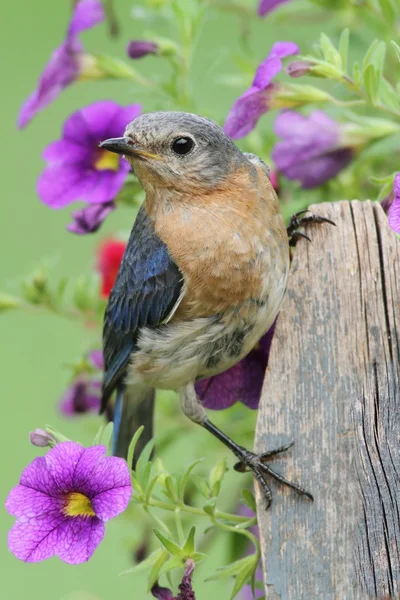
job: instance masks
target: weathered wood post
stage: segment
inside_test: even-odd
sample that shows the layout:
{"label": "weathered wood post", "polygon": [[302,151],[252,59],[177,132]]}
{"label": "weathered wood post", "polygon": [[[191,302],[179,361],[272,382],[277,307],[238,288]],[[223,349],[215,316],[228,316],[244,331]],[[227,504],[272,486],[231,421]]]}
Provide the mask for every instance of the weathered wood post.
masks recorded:
{"label": "weathered wood post", "polygon": [[295,446],[275,462],[277,469],[290,479],[300,483],[316,497],[313,504],[285,488],[273,486],[274,500],[268,512],[258,490],[257,499],[267,600],[347,600],[375,598],[400,598],[400,242],[389,228],[381,206],[370,202],[344,202],[311,206],[313,213],[331,218],[338,226],[320,225],[308,230],[312,243],[301,240],[296,247],[288,289],[278,321],[261,400],[256,433],[256,448],[259,452],[295,439]]}

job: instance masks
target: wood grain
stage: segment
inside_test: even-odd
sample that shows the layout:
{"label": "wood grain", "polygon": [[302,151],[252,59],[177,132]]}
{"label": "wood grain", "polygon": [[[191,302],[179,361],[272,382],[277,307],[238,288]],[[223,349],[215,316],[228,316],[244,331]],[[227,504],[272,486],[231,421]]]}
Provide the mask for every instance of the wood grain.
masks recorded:
{"label": "wood grain", "polygon": [[368,202],[344,202],[311,206],[313,213],[331,218],[338,226],[322,225],[307,228],[313,242],[300,241],[295,251],[287,294],[279,317],[262,394],[256,432],[256,450],[263,451],[295,439],[295,446],[275,462],[277,469],[290,479],[301,483],[316,499],[312,503],[273,483],[274,502],[268,512],[258,489],[257,496],[267,600],[358,600],[370,598],[400,598],[400,242],[389,228],[381,206]]}

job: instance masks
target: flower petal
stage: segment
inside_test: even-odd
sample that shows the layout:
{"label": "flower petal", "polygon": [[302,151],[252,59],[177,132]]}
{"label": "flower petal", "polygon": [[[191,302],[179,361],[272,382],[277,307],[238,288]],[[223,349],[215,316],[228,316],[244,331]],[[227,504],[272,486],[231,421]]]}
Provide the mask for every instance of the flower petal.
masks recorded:
{"label": "flower petal", "polygon": [[92,233],[98,230],[107,215],[115,209],[115,205],[112,201],[107,203],[95,204],[90,205],[72,213],[73,222],[66,226],[70,232],[81,235]]}
{"label": "flower petal", "polygon": [[47,146],[42,155],[47,162],[54,163],[62,163],[69,164],[87,162],[89,166],[93,155],[92,149],[82,144],[78,144],[67,140],[62,139],[53,142]]}
{"label": "flower petal", "polygon": [[121,107],[116,103],[112,101],[99,101],[83,108],[71,115],[64,123],[63,134],[65,138],[78,144],[85,143],[96,147],[100,142],[108,137],[114,137],[123,135],[123,130],[119,131],[110,130],[110,124],[118,117]]}
{"label": "flower petal", "polygon": [[26,562],[38,562],[46,559],[54,555],[57,543],[58,531],[58,527],[69,518],[57,511],[30,518],[23,518],[18,519],[8,534],[8,546],[11,552],[18,558]]}
{"label": "flower petal", "polygon": [[63,415],[68,417],[93,411],[97,413],[100,407],[101,389],[101,384],[99,381],[87,379],[83,376],[81,376],[71,384],[62,397],[59,404],[60,411]]}
{"label": "flower petal", "polygon": [[77,200],[85,198],[96,186],[98,182],[97,172],[88,169],[84,170],[79,164],[62,164],[50,166],[43,171],[37,183],[37,192],[42,202],[53,209],[60,209]]}
{"label": "flower petal", "polygon": [[289,0],[260,0],[258,8],[258,15],[262,17],[272,11],[280,5],[284,3],[291,1]]}
{"label": "flower petal", "polygon": [[268,109],[268,100],[270,94],[274,88],[272,83],[268,89],[260,91],[254,88],[249,90],[239,98],[234,103],[223,127],[225,133],[233,139],[238,139],[243,137],[253,130],[259,119]]}
{"label": "flower petal", "polygon": [[130,167],[127,161],[120,156],[120,165],[118,171],[107,170],[99,171],[94,170],[90,176],[95,184],[91,186],[87,186],[83,194],[79,195],[81,199],[90,204],[95,204],[108,203],[114,199],[122,187],[129,171]]}
{"label": "flower petal", "polygon": [[46,462],[47,469],[54,481],[59,493],[67,493],[75,490],[73,484],[75,472],[80,459],[86,450],[79,443],[67,441],[58,444],[48,452],[44,458]]}
{"label": "flower petal", "polygon": [[45,492],[22,485],[18,485],[11,490],[5,502],[5,507],[9,513],[17,517],[25,517],[29,518],[55,511],[59,511],[62,507],[62,500]]}
{"label": "flower petal", "polygon": [[388,214],[388,219],[389,225],[393,231],[400,234],[400,173],[398,173],[395,178],[393,188],[394,195],[394,199],[389,209]]}
{"label": "flower petal", "polygon": [[93,508],[97,516],[103,520],[108,520],[125,510],[130,500],[132,491],[130,473],[126,461],[117,457],[104,457],[97,463],[90,476],[81,488],[84,492],[91,500]]}
{"label": "flower petal", "polygon": [[75,5],[74,11],[71,19],[68,31],[68,38],[73,37],[103,21],[105,17],[103,5],[99,0],[80,0]]}
{"label": "flower petal", "polygon": [[203,404],[207,408],[217,410],[221,410],[232,406],[236,401],[240,401],[252,409],[258,408],[265,373],[268,363],[270,349],[275,329],[276,321],[260,340],[257,346],[245,357],[238,363],[226,371],[210,378],[198,381],[195,386],[197,392]]}
{"label": "flower petal", "polygon": [[37,88],[28,98],[23,105],[20,112],[18,120],[18,128],[24,128],[36,113],[43,109],[55,99],[59,95],[61,91],[76,79],[79,69],[76,53],[80,45],[78,41],[73,48],[65,43],[60,46],[54,51],[39,80]]}
{"label": "flower petal", "polygon": [[89,353],[88,357],[89,361],[93,364],[95,368],[101,371],[104,369],[104,364],[103,351],[99,349],[100,350],[93,350],[93,351]]}
{"label": "flower petal", "polygon": [[142,106],[139,104],[133,104],[125,107],[121,107],[118,113],[109,125],[109,137],[121,136],[123,135],[127,125],[134,120],[141,114],[142,110]]}
{"label": "flower petal", "polygon": [[81,517],[76,517],[63,522],[58,528],[55,553],[60,559],[69,564],[79,564],[88,561],[104,537],[105,529],[104,523],[100,520],[94,517],[89,518]]}
{"label": "flower petal", "polygon": [[54,480],[48,472],[45,457],[38,457],[27,466],[22,473],[20,480],[20,485],[25,487],[34,489],[45,494],[55,495],[57,492],[57,487],[55,484]]}

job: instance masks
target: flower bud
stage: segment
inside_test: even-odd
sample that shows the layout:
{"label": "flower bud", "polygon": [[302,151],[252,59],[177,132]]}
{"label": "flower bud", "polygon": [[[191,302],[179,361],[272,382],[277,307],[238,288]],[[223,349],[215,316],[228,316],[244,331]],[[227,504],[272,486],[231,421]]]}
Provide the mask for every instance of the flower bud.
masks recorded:
{"label": "flower bud", "polygon": [[150,54],[157,54],[159,50],[158,44],[155,43],[155,42],[143,40],[133,40],[129,42],[126,50],[128,56],[132,59],[139,59],[144,57]]}
{"label": "flower bud", "polygon": [[42,429],[36,428],[35,430],[29,433],[29,438],[32,445],[39,447],[54,447],[57,441],[53,435]]}
{"label": "flower bud", "polygon": [[314,62],[303,60],[305,61],[293,61],[286,67],[286,71],[290,77],[295,78],[307,75],[315,64]]}
{"label": "flower bud", "polygon": [[21,304],[20,300],[17,298],[7,294],[0,294],[0,313],[4,311],[16,308]]}

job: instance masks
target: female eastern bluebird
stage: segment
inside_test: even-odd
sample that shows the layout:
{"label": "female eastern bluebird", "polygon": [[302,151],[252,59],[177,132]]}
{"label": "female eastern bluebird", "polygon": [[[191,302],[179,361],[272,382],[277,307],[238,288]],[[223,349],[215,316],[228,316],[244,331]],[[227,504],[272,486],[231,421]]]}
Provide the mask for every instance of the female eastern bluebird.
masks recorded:
{"label": "female eastern bluebird", "polygon": [[208,430],[233,451],[240,461],[234,466],[239,472],[250,468],[262,486],[269,504],[272,496],[264,476],[269,475],[300,493],[312,498],[303,488],[284,479],[266,464],[269,457],[288,449],[284,447],[257,455],[236,444],[211,422],[195,391],[194,382],[198,379],[212,376],[231,367],[248,353],[271,326],[277,315],[285,292],[289,270],[289,241],[276,194],[269,180],[269,169],[258,156],[241,152],[216,124],[205,118],[191,114],[175,112],[157,112],[141,115],[128,125],[123,138],[104,140],[99,147],[126,156],[144,189],[146,198],[136,218],[105,313],[103,340],[105,366],[102,403],[103,412],[113,392],[117,392],[114,410],[114,453],[125,458],[133,434],[140,424],[146,425],[142,443],[152,436],[152,410],[156,388],[177,390],[185,415]]}

